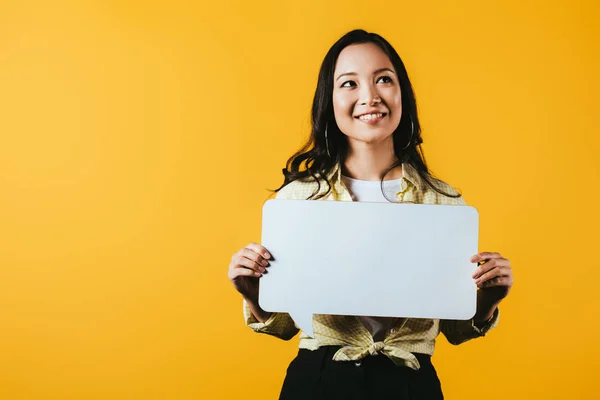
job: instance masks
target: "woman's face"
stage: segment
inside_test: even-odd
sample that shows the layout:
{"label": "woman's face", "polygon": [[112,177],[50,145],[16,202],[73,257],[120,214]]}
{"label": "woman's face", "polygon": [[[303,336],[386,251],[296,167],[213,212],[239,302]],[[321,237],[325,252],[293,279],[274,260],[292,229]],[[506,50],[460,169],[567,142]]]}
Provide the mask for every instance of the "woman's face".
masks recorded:
{"label": "woman's face", "polygon": [[402,100],[398,77],[388,56],[380,47],[372,43],[349,45],[339,54],[334,73],[333,106],[336,123],[340,129],[348,138],[350,142],[356,141],[373,144],[389,139],[400,123],[402,112]]}

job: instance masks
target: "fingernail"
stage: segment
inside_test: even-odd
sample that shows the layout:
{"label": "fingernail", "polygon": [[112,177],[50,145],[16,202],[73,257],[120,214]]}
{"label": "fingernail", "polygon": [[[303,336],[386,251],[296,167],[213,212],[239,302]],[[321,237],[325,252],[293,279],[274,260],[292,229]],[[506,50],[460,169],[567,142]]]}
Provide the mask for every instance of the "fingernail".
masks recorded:
{"label": "fingernail", "polygon": [[264,256],[266,259],[270,259],[271,257],[271,255],[267,252],[265,252]]}

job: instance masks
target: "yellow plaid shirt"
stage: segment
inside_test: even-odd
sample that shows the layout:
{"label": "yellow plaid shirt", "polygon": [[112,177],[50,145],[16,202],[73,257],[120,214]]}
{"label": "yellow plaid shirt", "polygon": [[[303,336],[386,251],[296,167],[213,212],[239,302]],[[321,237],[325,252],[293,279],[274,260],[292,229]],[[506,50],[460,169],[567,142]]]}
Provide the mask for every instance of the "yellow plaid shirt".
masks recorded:
{"label": "yellow plaid shirt", "polygon": [[[334,361],[357,361],[367,356],[380,353],[388,357],[398,365],[404,365],[416,370],[420,368],[419,362],[412,353],[433,354],[436,338],[441,331],[451,344],[459,344],[471,339],[483,336],[492,328],[497,325],[499,312],[497,309],[491,320],[482,327],[476,327],[472,320],[465,321],[428,319],[398,318],[388,329],[383,341],[375,342],[370,332],[356,316],[320,315],[313,315],[314,339],[301,332],[299,348],[303,349],[316,350],[321,346],[334,345],[343,347],[334,354]],[[397,201],[403,203],[454,205],[465,205],[463,198],[451,198],[438,193],[426,184],[410,164],[402,164],[401,190],[396,194]],[[262,324],[252,314],[244,300],[244,315],[247,325],[256,332],[272,335],[288,341],[300,331],[287,313],[273,313],[269,319]],[[307,199],[318,187],[314,181],[297,181],[289,184],[277,193],[277,199]],[[332,192],[320,200],[341,201],[353,201],[350,193],[341,181],[341,170],[338,166],[329,177],[332,184]],[[440,189],[448,193],[457,193],[451,186],[443,182],[432,180]],[[321,183],[321,191],[325,191],[328,185]]]}

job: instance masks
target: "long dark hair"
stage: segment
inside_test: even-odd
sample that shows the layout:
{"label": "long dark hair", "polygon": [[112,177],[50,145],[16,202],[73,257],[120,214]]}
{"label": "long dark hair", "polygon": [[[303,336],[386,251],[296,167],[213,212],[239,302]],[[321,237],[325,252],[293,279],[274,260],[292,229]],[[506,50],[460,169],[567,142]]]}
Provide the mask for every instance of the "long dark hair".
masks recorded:
{"label": "long dark hair", "polygon": [[[332,96],[333,92],[334,72],[338,57],[344,48],[352,44],[373,43],[379,46],[388,56],[399,78],[402,100],[402,116],[398,127],[393,133],[394,152],[398,160],[385,171],[381,179],[382,187],[385,176],[393,169],[406,162],[412,166],[423,180],[437,192],[449,197],[460,197],[460,194],[446,193],[435,185],[436,179],[430,175],[421,146],[422,140],[415,96],[404,63],[389,42],[379,35],[361,30],[354,30],[341,37],[330,49],[323,60],[320,70],[312,107],[312,131],[308,142],[288,160],[286,166],[283,170],[284,182],[275,192],[280,190],[289,183],[299,179],[314,180],[318,186],[309,199],[317,199],[327,196],[332,188],[329,176],[337,165],[342,163],[348,153],[348,141],[337,125],[334,117]],[[321,182],[327,183],[327,190],[321,192]],[[329,143],[326,142],[326,128]],[[329,155],[326,147],[329,146]]]}

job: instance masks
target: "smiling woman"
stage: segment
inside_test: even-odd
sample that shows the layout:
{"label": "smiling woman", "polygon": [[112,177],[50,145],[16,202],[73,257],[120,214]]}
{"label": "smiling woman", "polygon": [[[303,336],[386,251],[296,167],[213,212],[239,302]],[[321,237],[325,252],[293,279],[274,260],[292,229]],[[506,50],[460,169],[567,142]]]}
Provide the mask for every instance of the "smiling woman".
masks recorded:
{"label": "smiling woman", "polygon": [[[284,182],[276,192],[279,199],[299,199],[464,205],[463,197],[446,183],[431,176],[422,153],[420,128],[414,93],[403,62],[390,44],[379,35],[355,29],[338,40],[326,55],[321,67],[312,109],[312,134],[305,146],[289,159],[284,173]],[[510,262],[497,253],[479,253],[469,261],[478,264],[473,275],[474,284],[480,288],[477,295],[477,310],[473,319],[464,321],[356,316],[313,315],[314,338],[302,333],[300,337],[300,351],[288,369],[279,399],[443,399],[441,386],[431,360],[437,336],[442,332],[452,344],[459,344],[484,335],[497,324],[499,303],[508,293],[512,285],[512,272]],[[252,243],[234,254],[229,269],[229,279],[244,298],[246,324],[255,331],[288,340],[299,332],[288,313],[268,313],[258,305],[258,281],[269,267],[270,252],[258,244]]]}

